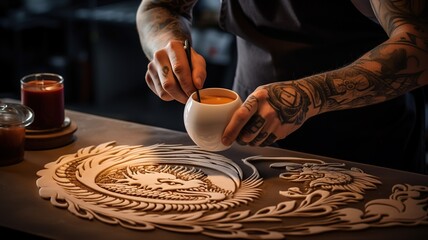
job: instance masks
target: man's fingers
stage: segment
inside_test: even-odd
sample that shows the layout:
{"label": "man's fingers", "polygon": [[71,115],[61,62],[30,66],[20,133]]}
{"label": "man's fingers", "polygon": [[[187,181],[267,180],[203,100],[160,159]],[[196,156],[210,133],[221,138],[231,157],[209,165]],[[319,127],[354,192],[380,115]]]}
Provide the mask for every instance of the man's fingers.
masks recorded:
{"label": "man's fingers", "polygon": [[238,136],[246,124],[253,115],[257,110],[258,105],[257,100],[254,96],[250,95],[247,99],[241,106],[241,107],[236,110],[232,117],[230,122],[226,127],[223,134],[222,143],[228,146],[232,144],[236,139],[239,142]]}

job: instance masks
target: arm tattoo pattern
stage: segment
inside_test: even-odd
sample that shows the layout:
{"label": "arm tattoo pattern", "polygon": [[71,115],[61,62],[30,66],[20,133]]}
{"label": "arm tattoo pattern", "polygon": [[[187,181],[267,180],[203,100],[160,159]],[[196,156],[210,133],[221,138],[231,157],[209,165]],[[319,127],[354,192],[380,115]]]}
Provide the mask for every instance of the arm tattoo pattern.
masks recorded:
{"label": "arm tattoo pattern", "polygon": [[[144,10],[145,14],[144,19],[146,20],[144,26],[145,30],[142,30],[145,34],[153,36],[160,36],[165,33],[170,36],[174,36],[175,39],[181,40],[190,39],[190,30],[186,25],[191,25],[192,17],[192,10],[197,1],[195,0],[154,0],[146,3]],[[153,53],[153,50],[148,44],[143,44],[143,49],[147,56],[151,61]]]}
{"label": "arm tattoo pattern", "polygon": [[[413,65],[416,68],[420,67],[419,59],[415,56],[409,56],[406,48],[401,47],[402,44],[408,45],[412,42],[401,40],[399,42],[381,45],[374,49],[368,54],[368,58],[363,58],[357,61],[346,70],[340,71],[336,71],[326,74],[326,81],[331,87],[331,94],[326,96],[326,103],[323,110],[332,110],[350,108],[364,106],[394,98],[403,94],[420,86],[418,81],[424,70],[409,71],[409,65]],[[373,65],[380,66],[375,70],[366,68],[367,65]]]}
{"label": "arm tattoo pattern", "polygon": [[[408,56],[406,50],[402,48],[397,48],[391,51],[390,44],[381,45],[370,52],[368,59],[361,59],[344,69],[330,72],[312,77],[305,78],[311,93],[314,93],[314,102],[321,103],[317,105],[314,104],[314,108],[319,108],[320,112],[325,112],[334,110],[354,108],[373,104],[397,97],[420,86],[418,80],[423,71],[416,71],[412,72],[406,71],[410,61],[417,65],[419,61],[415,56]],[[378,70],[369,70],[366,66],[370,64],[379,66]],[[388,49],[388,51],[383,50]]]}
{"label": "arm tattoo pattern", "polygon": [[418,50],[419,51],[423,52],[426,54],[428,54],[428,39],[426,39],[424,40],[417,36],[411,33],[407,33],[407,38],[404,37],[397,41],[397,44],[406,45],[414,48]]}
{"label": "arm tattoo pattern", "polygon": [[426,6],[425,7],[426,1],[424,0],[394,0],[382,1],[372,1],[372,6],[375,13],[379,21],[383,23],[384,28],[388,35],[391,35],[395,29],[407,24],[410,24],[414,26],[415,30],[419,31],[423,31],[423,24],[427,24],[428,16]]}
{"label": "arm tattoo pattern", "polygon": [[283,124],[288,123],[292,123],[301,124],[305,120],[307,111],[309,110],[308,106],[309,106],[311,102],[308,95],[306,93],[298,84],[293,81],[289,83],[287,82],[276,84],[269,85],[267,88],[268,94],[269,95],[268,102],[276,112],[281,123]]}
{"label": "arm tattoo pattern", "polygon": [[146,10],[159,7],[163,7],[167,9],[169,9],[176,15],[180,14],[190,20],[192,19],[192,9],[194,5],[195,5],[197,1],[193,0],[153,0],[147,5]]}
{"label": "arm tattoo pattern", "polygon": [[414,49],[425,54],[428,52],[426,42],[422,41],[412,34],[407,34],[407,38],[403,37],[397,41],[390,43],[385,43],[370,51],[367,56],[362,58],[345,68],[329,72],[308,77],[302,81],[286,82],[281,82],[269,85],[267,88],[269,96],[268,101],[277,113],[282,124],[289,123],[300,124],[304,121],[310,106],[320,112],[324,112],[343,109],[356,108],[373,104],[394,98],[423,85],[424,84],[418,82],[424,70],[421,62],[416,55],[409,55],[409,48]]}

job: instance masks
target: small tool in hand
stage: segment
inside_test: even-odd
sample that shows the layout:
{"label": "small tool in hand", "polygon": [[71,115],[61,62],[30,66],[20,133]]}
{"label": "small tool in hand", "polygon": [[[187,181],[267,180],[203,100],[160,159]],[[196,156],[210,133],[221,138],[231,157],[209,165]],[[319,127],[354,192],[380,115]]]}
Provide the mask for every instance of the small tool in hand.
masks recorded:
{"label": "small tool in hand", "polygon": [[[189,41],[186,39],[184,43],[184,47],[186,52],[186,54],[188,61],[191,72],[192,72],[192,68],[191,55],[191,47]],[[200,90],[196,89],[197,97],[199,102],[201,102],[200,93],[199,95],[199,91]],[[193,79],[192,80],[193,82]]]}

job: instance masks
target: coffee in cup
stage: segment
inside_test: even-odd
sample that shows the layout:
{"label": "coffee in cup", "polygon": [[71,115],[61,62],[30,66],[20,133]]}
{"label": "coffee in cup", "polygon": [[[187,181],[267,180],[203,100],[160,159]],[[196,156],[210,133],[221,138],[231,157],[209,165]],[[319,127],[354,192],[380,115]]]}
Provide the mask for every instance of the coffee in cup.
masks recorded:
{"label": "coffee in cup", "polygon": [[201,96],[201,103],[208,104],[224,104],[230,102],[231,102],[236,99],[229,97],[225,96],[213,95],[207,95],[205,96]]}

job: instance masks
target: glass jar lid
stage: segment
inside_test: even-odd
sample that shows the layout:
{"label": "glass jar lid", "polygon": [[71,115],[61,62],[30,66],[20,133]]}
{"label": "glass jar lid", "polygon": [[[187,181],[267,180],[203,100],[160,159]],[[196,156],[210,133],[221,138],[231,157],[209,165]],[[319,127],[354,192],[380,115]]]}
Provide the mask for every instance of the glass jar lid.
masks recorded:
{"label": "glass jar lid", "polygon": [[32,110],[28,107],[21,104],[15,103],[0,103],[0,127],[7,127],[16,126],[20,125],[27,126],[33,122],[34,118],[34,114]]}

